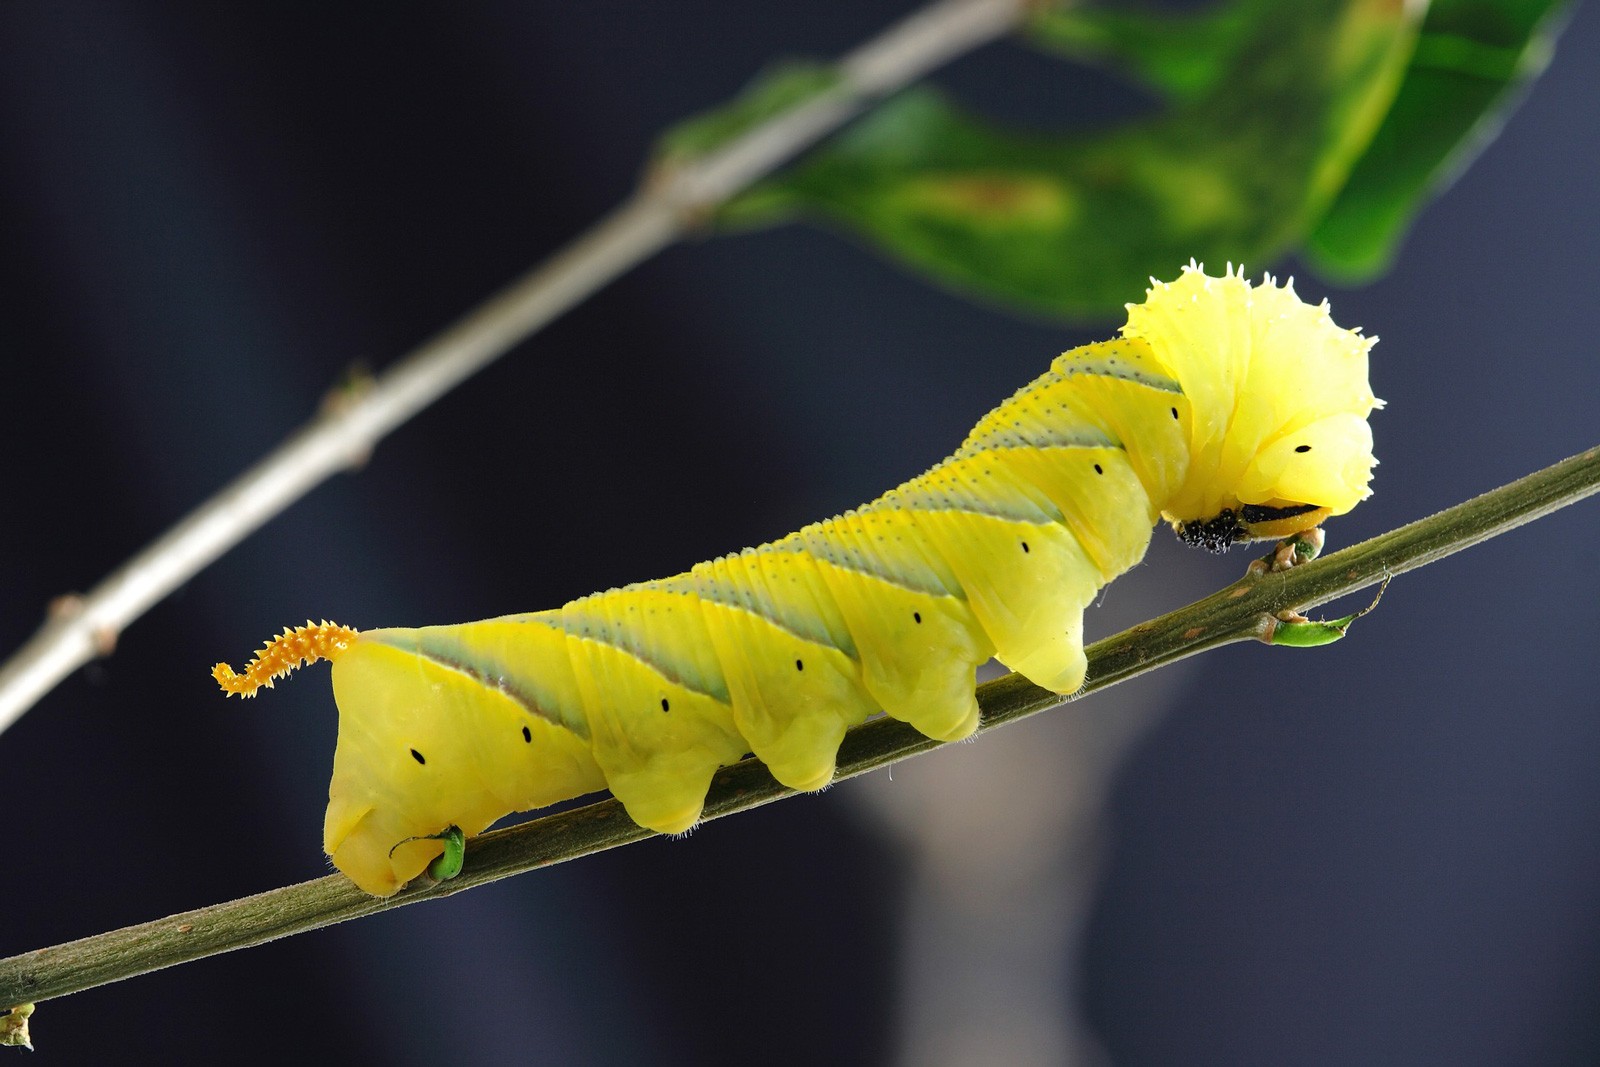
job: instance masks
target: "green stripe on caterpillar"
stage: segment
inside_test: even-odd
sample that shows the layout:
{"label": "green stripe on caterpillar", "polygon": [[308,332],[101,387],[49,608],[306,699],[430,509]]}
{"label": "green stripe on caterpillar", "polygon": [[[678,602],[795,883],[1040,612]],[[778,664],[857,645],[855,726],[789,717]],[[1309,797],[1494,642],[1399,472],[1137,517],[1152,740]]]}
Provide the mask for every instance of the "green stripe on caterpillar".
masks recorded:
{"label": "green stripe on caterpillar", "polygon": [[588,596],[553,610],[449,626],[357,631],[331,623],[309,624],[272,640],[240,676],[221,663],[213,673],[226,692],[247,695],[304,662],[330,658],[340,720],[324,837],[332,861],[367,892],[387,896],[429,866],[450,826],[475,835],[503,816],[608,787],[642,827],[679,834],[698,822],[713,772],[753,752],[783,784],[805,791],[828,785],[843,732],[881,710],[937,740],[959,740],[978,726],[974,669],[992,655],[1045,689],[1071,694],[1085,678],[1081,614],[1103,585],[1142,559],[1158,516],[1170,521],[1185,540],[1217,550],[1242,539],[1290,537],[1350,509],[1366,496],[1374,462],[1367,416],[1378,404],[1367,383],[1368,340],[1268,278],[1254,288],[1233,270],[1216,279],[1192,263],[1175,283],[1155,283],[1116,339],[1074,349],[984,417],[950,458],[866,505],[756,548],[704,562],[679,575]]}

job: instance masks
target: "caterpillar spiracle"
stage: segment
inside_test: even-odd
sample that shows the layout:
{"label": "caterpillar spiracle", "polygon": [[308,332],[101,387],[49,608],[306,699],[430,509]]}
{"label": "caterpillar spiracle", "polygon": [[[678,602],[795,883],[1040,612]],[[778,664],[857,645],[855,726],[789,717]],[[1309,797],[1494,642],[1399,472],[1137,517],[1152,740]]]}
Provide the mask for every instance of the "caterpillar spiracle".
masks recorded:
{"label": "caterpillar spiracle", "polygon": [[557,609],[454,625],[357,631],[330,623],[300,627],[270,641],[241,676],[219,663],[213,673],[226,692],[248,695],[304,662],[329,658],[340,719],[323,843],[334,864],[368,893],[387,896],[425,869],[443,847],[433,836],[453,826],[473,836],[503,816],[608,787],[639,825],[665,833],[682,833],[698,822],[713,772],[753,752],[785,786],[814,791],[830,783],[843,732],[881,710],[939,741],[965,738],[978,726],[974,670],[992,655],[1043,688],[1069,695],[1085,678],[1081,615],[1101,587],[1142,559],[1159,515],[1187,541],[1210,547],[1304,532],[1366,498],[1374,460],[1367,416],[1378,404],[1368,384],[1369,337],[1334,325],[1326,303],[1311,306],[1269,277],[1256,287],[1231,270],[1213,278],[1191,262],[1176,282],[1153,284],[1116,339],[1075,348],[984,417],[950,458],[865,505],[767,544],[699,564],[684,573],[579,598]]}

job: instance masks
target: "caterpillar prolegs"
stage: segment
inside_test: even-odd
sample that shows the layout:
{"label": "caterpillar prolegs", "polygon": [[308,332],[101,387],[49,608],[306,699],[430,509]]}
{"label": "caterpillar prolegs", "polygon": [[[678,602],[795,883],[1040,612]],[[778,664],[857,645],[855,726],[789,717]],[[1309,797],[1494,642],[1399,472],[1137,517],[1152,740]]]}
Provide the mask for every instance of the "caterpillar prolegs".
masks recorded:
{"label": "caterpillar prolegs", "polygon": [[1084,681],[1082,613],[1101,587],[1141,559],[1160,516],[1186,540],[1209,547],[1309,530],[1366,497],[1374,460],[1366,417],[1378,404],[1366,380],[1370,339],[1333,324],[1326,305],[1310,306],[1268,277],[1256,288],[1231,271],[1216,279],[1192,263],[1175,283],[1154,283],[1116,339],[1074,349],[984,417],[951,457],[868,504],[759,547],[704,562],[681,574],[591,595],[552,610],[450,626],[360,631],[313,623],[271,640],[241,676],[220,663],[213,672],[226,691],[247,695],[304,662],[330,658],[340,722],[323,842],[335,865],[369,893],[388,895],[423,870],[443,847],[430,837],[453,825],[473,836],[506,815],[608,787],[641,826],[671,834],[696,824],[714,771],[753,752],[784,785],[809,791],[829,784],[843,732],[881,710],[939,741],[966,737],[978,726],[974,669],[993,655],[1040,686],[1066,695]]}

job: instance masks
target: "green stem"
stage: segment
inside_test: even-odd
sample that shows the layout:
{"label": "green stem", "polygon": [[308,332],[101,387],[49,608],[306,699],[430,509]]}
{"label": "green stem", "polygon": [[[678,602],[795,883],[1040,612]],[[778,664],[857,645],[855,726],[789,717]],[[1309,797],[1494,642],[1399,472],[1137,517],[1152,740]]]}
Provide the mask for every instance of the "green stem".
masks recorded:
{"label": "green stem", "polygon": [[[617,802],[608,800],[487,834],[471,841],[464,870],[450,881],[414,884],[389,899],[368,896],[339,874],[0,960],[0,1007],[56,997],[157,969],[467,889],[480,884],[654,836],[631,821]],[[1249,576],[1203,600],[1090,646],[1086,694],[1218,645],[1257,637],[1263,620],[1283,610],[1309,608],[1431,562],[1600,491],[1600,448],[1596,448],[1433,516],[1282,573]],[[840,750],[838,778],[850,778],[940,746],[901,722],[881,717],[849,732]],[[776,783],[758,761],[747,759],[715,776],[704,815],[711,820],[795,794]],[[1011,674],[978,687],[984,732],[1064,702],[1060,697]]]}

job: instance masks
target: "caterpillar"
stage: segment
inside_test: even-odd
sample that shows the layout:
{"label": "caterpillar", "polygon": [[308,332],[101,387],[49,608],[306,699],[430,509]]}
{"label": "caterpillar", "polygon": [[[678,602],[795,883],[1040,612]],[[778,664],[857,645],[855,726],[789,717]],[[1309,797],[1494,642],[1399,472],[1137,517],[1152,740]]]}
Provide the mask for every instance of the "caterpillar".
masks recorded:
{"label": "caterpillar", "polygon": [[447,827],[477,835],[502,816],[608,788],[640,826],[674,835],[698,822],[713,772],[753,753],[782,784],[808,792],[829,784],[844,731],[881,710],[939,741],[967,737],[978,725],[974,670],[992,656],[1047,690],[1070,695],[1085,679],[1081,615],[1101,587],[1142,559],[1159,516],[1186,541],[1218,551],[1237,541],[1302,534],[1367,497],[1374,460],[1367,416],[1379,405],[1367,382],[1371,339],[1333,324],[1327,304],[1309,305],[1268,276],[1254,287],[1237,270],[1213,278],[1192,262],[1173,283],[1155,282],[1115,339],[1073,349],[984,417],[948,459],[867,504],[769,543],[702,563],[681,574],[590,595],[555,609],[454,625],[358,631],[327,622],[287,630],[263,648],[241,675],[219,663],[212,673],[227,693],[248,696],[302,664],[328,658],[340,719],[323,841],[333,864],[369,894],[391,895],[439,856]]}

